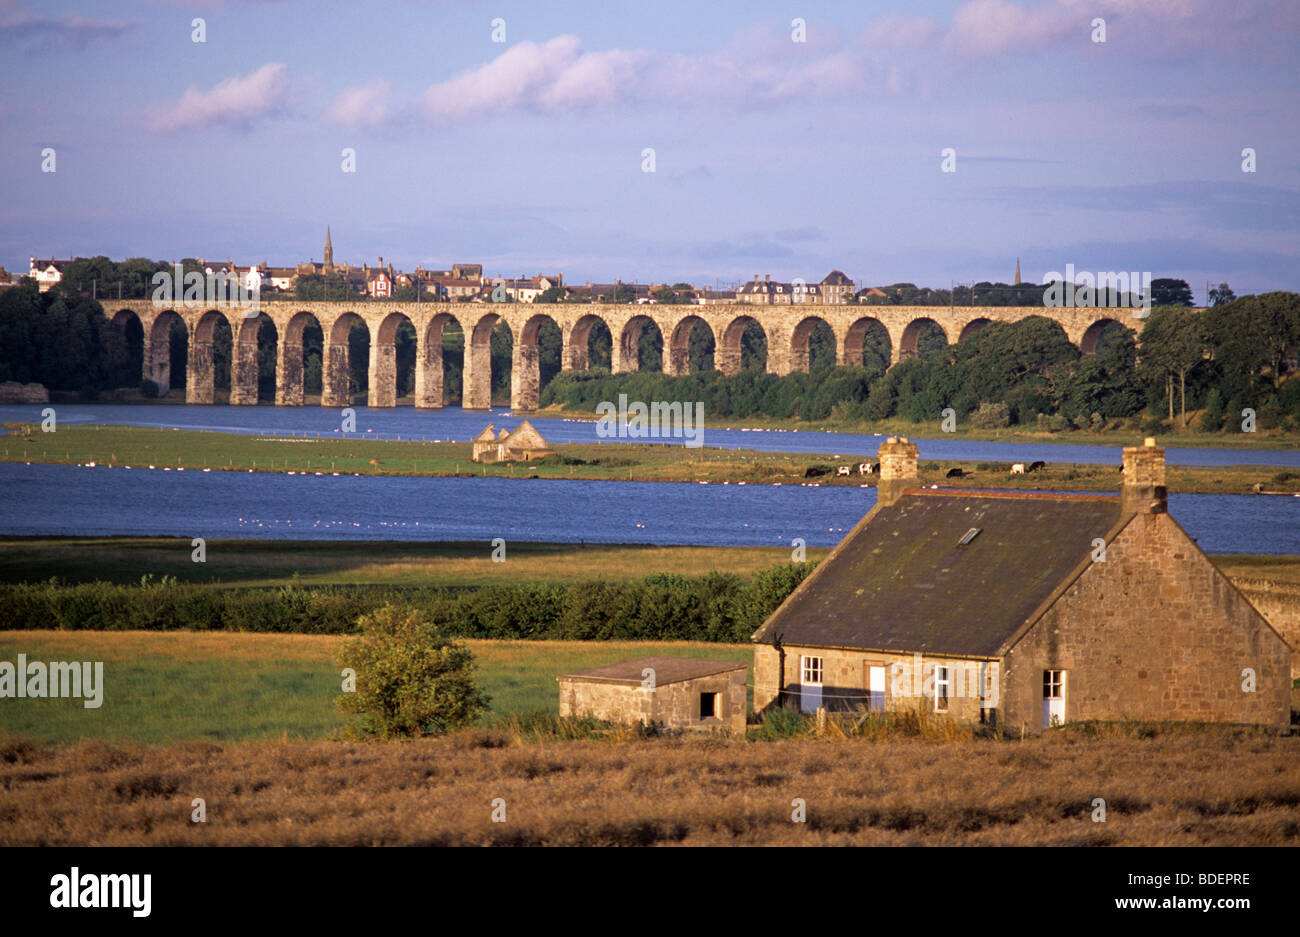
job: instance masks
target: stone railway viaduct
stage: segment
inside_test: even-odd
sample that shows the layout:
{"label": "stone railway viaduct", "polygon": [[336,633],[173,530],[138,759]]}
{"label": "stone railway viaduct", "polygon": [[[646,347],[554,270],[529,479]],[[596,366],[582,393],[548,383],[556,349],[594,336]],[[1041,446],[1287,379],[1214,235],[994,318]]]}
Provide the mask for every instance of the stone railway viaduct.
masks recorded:
{"label": "stone railway viaduct", "polygon": [[[702,322],[715,339],[715,367],[731,376],[741,369],[741,335],[750,320],[758,322],[768,338],[767,372],[780,375],[809,370],[809,336],[820,321],[834,333],[837,364],[861,363],[867,330],[882,329],[888,334],[891,364],[916,353],[918,340],[929,323],[939,326],[949,343],[966,339],[992,321],[1016,321],[1033,315],[1053,319],[1084,354],[1094,353],[1099,336],[1112,323],[1138,328],[1135,310],[1122,308],[961,307],[821,305],[817,306],[535,304],[360,302],[261,301],[260,314],[269,317],[277,332],[276,405],[304,405],[303,331],[312,320],[323,334],[322,407],[349,406],[349,333],[355,323],[363,324],[370,334],[369,407],[396,406],[396,329],[405,320],[413,326],[417,339],[413,405],[433,409],[444,405],[442,342],[444,329],[455,320],[465,335],[463,406],[467,409],[490,408],[490,333],[501,322],[507,323],[513,338],[511,409],[524,412],[537,409],[540,383],[537,336],[540,325],[550,319],[562,333],[562,370],[587,370],[591,327],[603,320],[613,339],[611,369],[616,373],[636,371],[639,336],[650,323],[657,325],[664,339],[664,371],[672,376],[688,373],[690,333]],[[255,405],[258,401],[258,316],[253,308],[228,303],[215,308],[156,305],[152,300],[102,300],[107,315],[121,329],[134,315],[143,327],[143,376],[166,391],[171,383],[169,330],[177,317],[185,324],[188,342],[186,403],[214,403],[213,339],[216,323],[224,317],[232,333],[230,405]]]}

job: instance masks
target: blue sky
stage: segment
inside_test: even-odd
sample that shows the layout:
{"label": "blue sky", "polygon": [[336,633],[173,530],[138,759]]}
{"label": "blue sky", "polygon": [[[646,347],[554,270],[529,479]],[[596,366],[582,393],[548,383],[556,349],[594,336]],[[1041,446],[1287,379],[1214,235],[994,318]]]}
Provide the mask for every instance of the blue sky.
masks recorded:
{"label": "blue sky", "polygon": [[[326,224],[332,228],[336,261],[390,261],[404,268],[480,261],[493,276],[562,271],[568,280],[739,281],[758,273],[815,280],[837,266],[861,283],[1009,280],[1019,255],[1024,279],[1040,280],[1047,270],[1140,270],[1188,279],[1200,298],[1207,278],[1241,290],[1300,289],[1300,2],[1217,0],[981,0],[860,3],[767,2],[708,3],[233,2],[46,3],[0,0],[0,265],[22,272],[31,254],[226,258],[279,265],[320,257]],[[956,150],[956,173],[940,171],[945,147]],[[356,151],[356,173],[341,171],[345,146]],[[205,20],[206,43],[192,42],[193,18]],[[55,149],[57,172],[41,172],[46,147]],[[1241,172],[1246,147],[1256,152],[1256,172]],[[642,171],[646,147],[655,149],[655,172]],[[1093,42],[1096,18],[1105,19],[1106,42]],[[495,19],[504,20],[506,42],[493,42]],[[805,42],[794,42],[794,19],[804,20]]]}

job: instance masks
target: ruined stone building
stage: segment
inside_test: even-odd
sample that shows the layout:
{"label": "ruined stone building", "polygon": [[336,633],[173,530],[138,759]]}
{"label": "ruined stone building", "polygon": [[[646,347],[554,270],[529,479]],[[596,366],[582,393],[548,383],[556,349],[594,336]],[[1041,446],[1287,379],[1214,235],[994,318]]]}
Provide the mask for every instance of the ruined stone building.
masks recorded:
{"label": "ruined stone building", "polygon": [[1167,513],[1164,450],[1151,441],[1123,450],[1123,482],[1119,496],[920,489],[917,482],[917,447],[905,439],[890,439],[881,446],[878,503],[755,633],[754,709],[786,706],[886,710],[920,707],[970,722],[990,722],[1010,732],[1034,732],[1057,723],[1081,720],[1207,721],[1285,726],[1289,721],[1291,647]]}
{"label": "ruined stone building", "polygon": [[665,657],[650,657],[559,676],[559,714],[563,717],[588,716],[613,723],[653,725],[671,731],[706,730],[744,734],[747,720],[746,682],[748,669],[746,664],[734,661]]}
{"label": "ruined stone building", "polygon": [[494,424],[489,424],[472,442],[472,460],[478,462],[522,461],[554,454],[547,442],[527,419],[512,431],[502,430],[496,436]]}

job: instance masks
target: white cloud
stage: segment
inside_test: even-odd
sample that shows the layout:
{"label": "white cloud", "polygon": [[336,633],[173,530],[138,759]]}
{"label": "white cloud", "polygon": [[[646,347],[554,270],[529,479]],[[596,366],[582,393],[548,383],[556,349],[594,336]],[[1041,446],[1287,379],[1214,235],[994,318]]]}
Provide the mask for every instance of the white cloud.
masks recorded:
{"label": "white cloud", "polygon": [[848,94],[870,86],[885,88],[886,75],[870,67],[859,50],[800,55],[801,47],[789,42],[785,59],[745,55],[742,47],[704,56],[634,50],[583,51],[579,38],[566,34],[539,44],[528,41],[518,43],[488,63],[471,68],[426,89],[423,100],[426,116],[436,123],[455,123],[503,111],[551,112],[602,109],[644,102],[681,107],[719,101],[764,106],[816,96]]}
{"label": "white cloud", "polygon": [[326,121],[351,128],[374,127],[386,123],[393,114],[387,103],[391,87],[387,80],[377,80],[365,85],[344,90],[335,100],[323,117]]}
{"label": "white cloud", "polygon": [[[789,103],[812,104],[841,98],[897,95],[927,88],[935,71],[965,71],[974,62],[1028,56],[1111,53],[1185,59],[1201,55],[1283,55],[1300,27],[1300,3],[1253,6],[1213,0],[1051,0],[1035,3],[1006,0],[965,0],[946,22],[924,17],[891,14],[874,19],[855,41],[843,41],[828,31],[815,32],[808,43],[792,43],[787,32],[767,26],[741,31],[728,47],[712,53],[695,55],[636,49],[584,50],[578,36],[562,35],[541,43],[526,41],[512,45],[491,61],[475,66],[427,88],[421,100],[426,117],[436,124],[462,123],[498,113],[550,113],[614,109],[649,104],[681,109],[723,105],[747,112]],[[1092,20],[1099,15],[1107,19],[1107,46],[1092,43]]]}
{"label": "white cloud", "polygon": [[288,86],[288,69],[284,63],[269,63],[251,74],[227,79],[205,93],[192,85],[177,102],[154,109],[150,122],[153,129],[162,132],[214,125],[246,126],[283,109]]}

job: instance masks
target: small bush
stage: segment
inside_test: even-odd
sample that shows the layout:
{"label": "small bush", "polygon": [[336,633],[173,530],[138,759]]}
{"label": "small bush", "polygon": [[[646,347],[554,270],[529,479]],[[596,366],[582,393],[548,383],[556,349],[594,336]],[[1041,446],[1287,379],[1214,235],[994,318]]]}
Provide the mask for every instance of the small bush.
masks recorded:
{"label": "small bush", "polygon": [[144,397],[153,399],[161,397],[161,389],[157,383],[150,379],[146,379],[142,381],[140,388],[141,393]]}
{"label": "small bush", "polygon": [[778,706],[763,714],[761,725],[750,735],[753,739],[763,741],[775,741],[796,737],[807,734],[811,731],[811,720],[796,709],[782,706]]}
{"label": "small bush", "polygon": [[971,426],[977,429],[990,429],[1001,428],[1009,426],[1011,421],[1010,407],[1005,403],[998,402],[994,403],[981,403],[979,407],[970,417]]}
{"label": "small bush", "polygon": [[359,620],[360,635],[344,643],[336,655],[341,666],[355,670],[355,691],[344,692],[338,701],[341,711],[359,717],[350,728],[351,734],[387,738],[440,734],[472,724],[488,707],[490,700],[475,686],[473,656],[469,649],[444,637],[418,613],[386,606]]}

